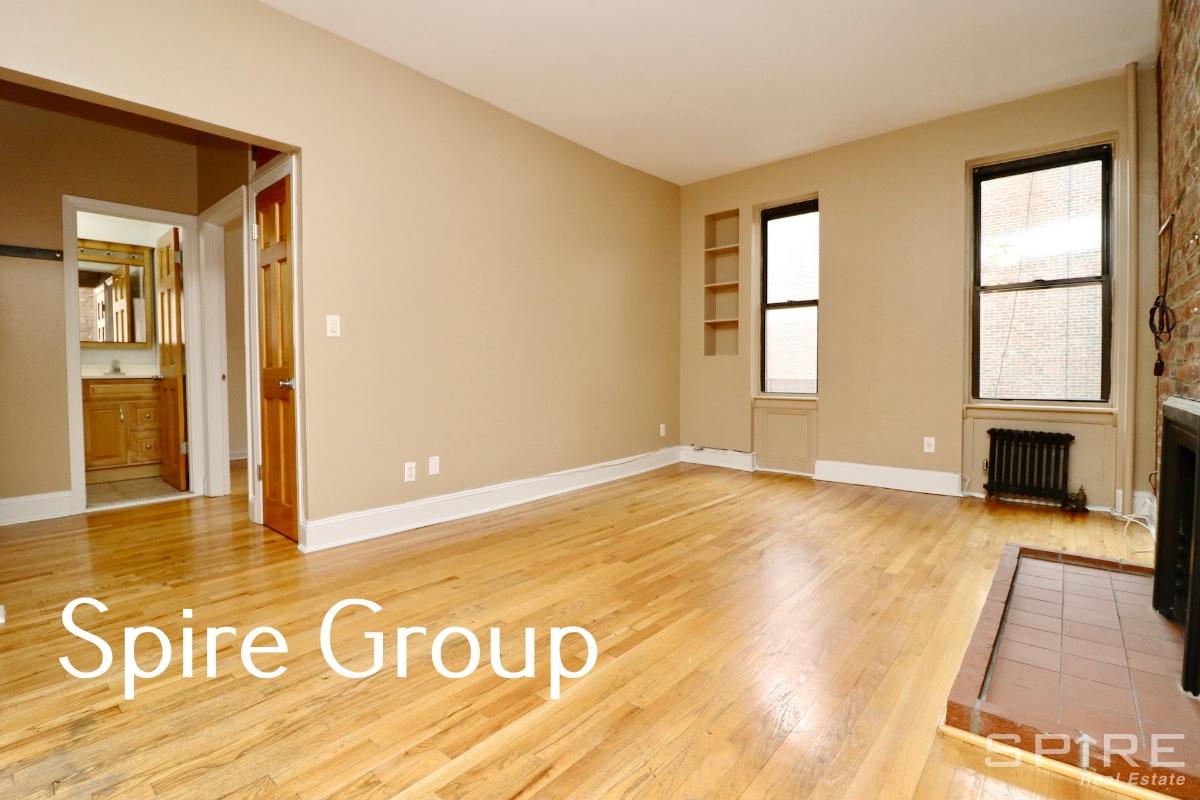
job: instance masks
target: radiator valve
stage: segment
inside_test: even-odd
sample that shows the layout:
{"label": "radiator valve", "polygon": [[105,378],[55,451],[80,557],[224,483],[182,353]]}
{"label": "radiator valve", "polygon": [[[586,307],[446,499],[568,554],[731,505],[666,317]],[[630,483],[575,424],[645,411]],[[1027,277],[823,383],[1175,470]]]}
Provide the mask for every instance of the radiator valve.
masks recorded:
{"label": "radiator valve", "polygon": [[1088,513],[1087,500],[1087,496],[1082,484],[1076,493],[1068,494],[1062,506],[1063,510],[1073,513]]}

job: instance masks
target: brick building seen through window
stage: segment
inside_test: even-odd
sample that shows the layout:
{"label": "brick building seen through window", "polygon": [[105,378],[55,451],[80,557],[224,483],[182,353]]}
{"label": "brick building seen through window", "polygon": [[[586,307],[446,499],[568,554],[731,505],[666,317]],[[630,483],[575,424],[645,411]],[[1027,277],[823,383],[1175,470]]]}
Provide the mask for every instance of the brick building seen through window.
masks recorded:
{"label": "brick building seen through window", "polygon": [[976,202],[975,367],[974,394],[982,399],[1106,401],[1107,385],[1109,291],[1105,228],[1110,158],[1108,147],[976,171]]}
{"label": "brick building seen through window", "polygon": [[769,393],[812,394],[817,393],[817,330],[819,291],[819,213],[816,199],[764,210],[761,217],[763,254],[762,341],[763,364],[762,389]]}

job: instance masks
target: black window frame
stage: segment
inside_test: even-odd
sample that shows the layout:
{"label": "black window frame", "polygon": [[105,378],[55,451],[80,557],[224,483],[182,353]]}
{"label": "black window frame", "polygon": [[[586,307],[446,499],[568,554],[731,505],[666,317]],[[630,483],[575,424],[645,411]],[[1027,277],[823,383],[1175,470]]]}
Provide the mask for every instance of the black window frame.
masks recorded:
{"label": "black window frame", "polygon": [[[1111,144],[1101,144],[1011,161],[977,167],[972,172],[973,212],[972,360],[972,399],[982,402],[1016,402],[1093,404],[1109,402],[1111,386],[1112,334],[1112,208],[1113,149]],[[982,397],[980,391],[980,316],[981,296],[986,293],[1048,289],[1099,283],[1102,297],[1101,390],[1099,399],[1000,397]],[[1040,279],[1016,283],[982,286],[981,239],[982,194],[981,189],[983,181],[1099,160],[1101,164],[1101,265],[1099,277]]]}
{"label": "black window frame", "polygon": [[[773,220],[819,211],[818,198],[811,199],[763,209],[760,214],[761,268],[760,333],[760,389],[763,394],[790,395],[799,393],[768,391],[766,383],[766,356],[767,352],[766,339],[766,327],[767,312],[771,310],[804,307],[818,307],[818,320],[820,289],[817,298],[810,300],[791,300],[772,303],[768,301],[768,223]],[[817,352],[817,374],[813,396],[819,391],[819,368],[820,346],[818,329]],[[820,286],[819,273],[820,257],[818,253],[818,287]],[[800,393],[806,396],[810,393]]]}

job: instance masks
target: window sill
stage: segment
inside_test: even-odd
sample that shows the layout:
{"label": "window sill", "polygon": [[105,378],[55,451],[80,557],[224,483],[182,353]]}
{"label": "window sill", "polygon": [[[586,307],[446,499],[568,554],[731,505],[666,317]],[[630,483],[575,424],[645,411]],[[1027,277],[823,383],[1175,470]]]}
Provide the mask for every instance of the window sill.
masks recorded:
{"label": "window sill", "polygon": [[815,408],[818,402],[818,395],[778,394],[760,394],[752,394],[752,405],[757,406],[773,405],[784,406],[809,406]]}
{"label": "window sill", "polygon": [[965,411],[988,411],[1019,412],[1025,414],[1035,413],[1054,414],[1067,414],[1071,413],[1082,414],[1117,415],[1117,408],[1111,405],[1075,404],[1067,405],[1061,404],[1013,403],[982,402],[975,401],[965,404]]}

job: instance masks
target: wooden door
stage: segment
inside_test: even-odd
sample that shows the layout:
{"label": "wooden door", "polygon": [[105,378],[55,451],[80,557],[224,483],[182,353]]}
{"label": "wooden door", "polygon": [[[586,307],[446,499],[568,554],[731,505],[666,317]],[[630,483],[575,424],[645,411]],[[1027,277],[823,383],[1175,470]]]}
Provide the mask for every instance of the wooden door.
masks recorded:
{"label": "wooden door", "polygon": [[132,341],[131,331],[132,307],[130,296],[130,269],[126,264],[115,269],[112,276],[113,284],[112,310],[114,342],[128,342]]}
{"label": "wooden door", "polygon": [[159,347],[159,370],[161,377],[159,388],[160,452],[162,464],[162,479],[177,490],[186,491],[188,486],[188,459],[186,451],[187,434],[184,353],[184,338],[182,269],[178,229],[174,228],[159,239],[156,249],[155,268],[156,319]]}
{"label": "wooden door", "polygon": [[127,463],[127,429],[124,406],[119,403],[93,403],[85,402],[83,406],[84,414],[84,437],[85,467],[89,469],[119,466]]}
{"label": "wooden door", "polygon": [[298,538],[296,435],[292,265],[290,259],[290,177],[285,177],[257,194],[255,204],[258,236],[256,240],[261,418],[261,488],[264,524],[294,540]]}

